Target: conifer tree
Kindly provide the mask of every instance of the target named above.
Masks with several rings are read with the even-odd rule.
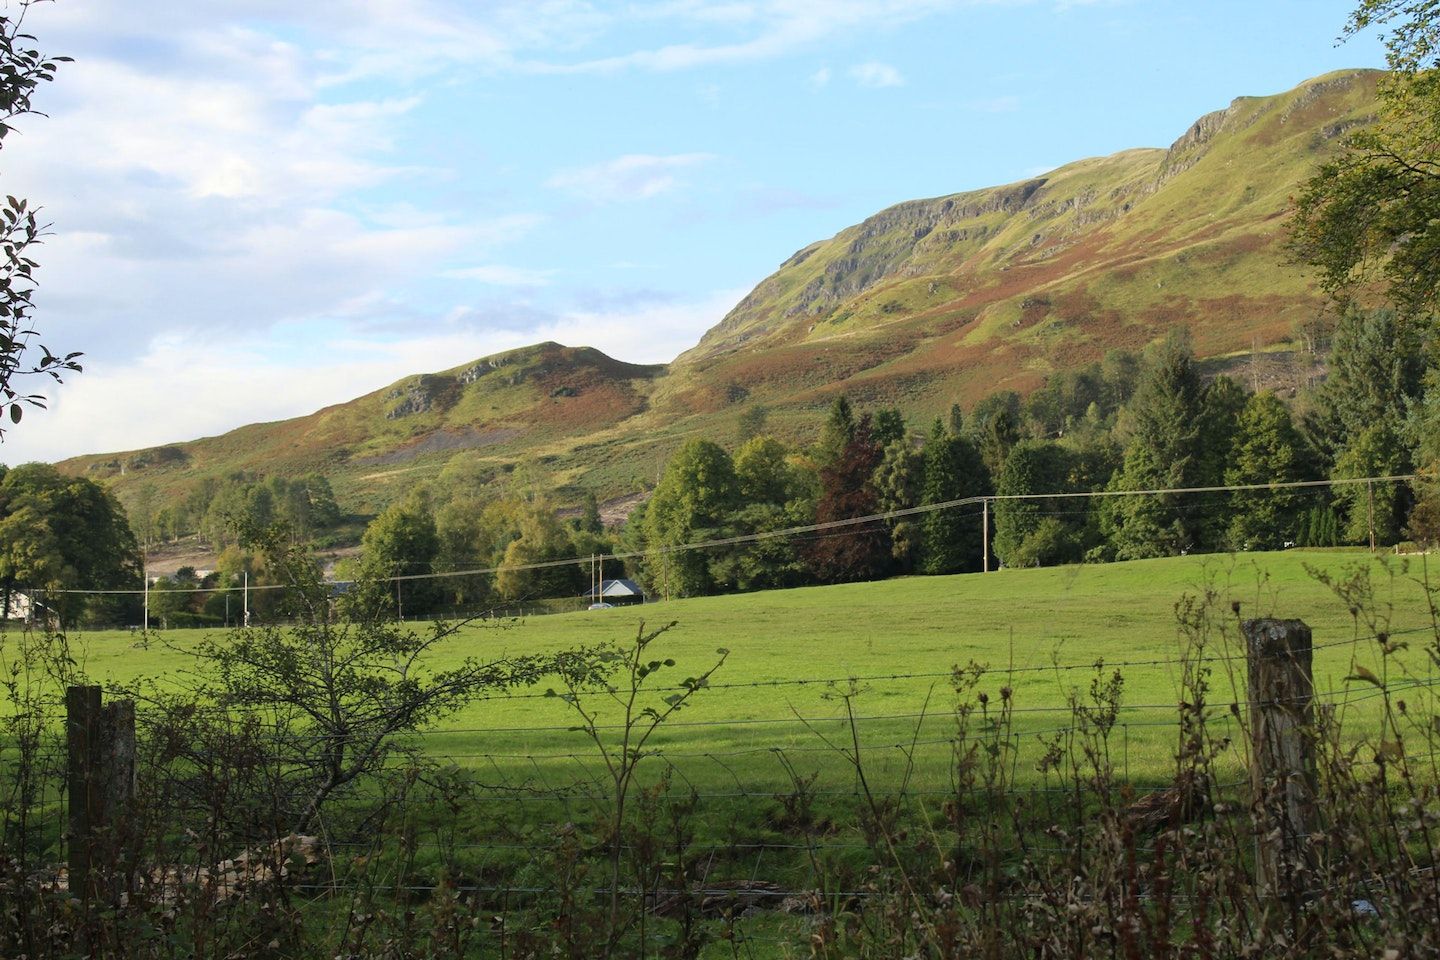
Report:
[[[834,400],[830,407],[816,446],[816,461],[823,468],[835,464],[840,458],[846,447],[854,437],[856,424],[851,406],[847,398],[843,394]]]
[[[1234,451],[1224,476],[1225,484],[1242,485],[1291,482],[1305,479],[1305,460],[1302,440],[1285,405],[1273,393],[1263,392],[1250,396],[1239,418]],[[1233,496],[1229,533],[1231,545],[1239,549],[1278,549],[1298,539],[1298,526],[1303,506],[1301,495],[1285,490],[1237,491]]]
[[[1068,510],[1076,507],[1077,501],[1033,499],[996,501],[994,508],[994,553],[1006,567],[1017,567],[1078,561],[1083,558],[1085,544],[1083,510],[1079,514],[1080,523],[1069,522]],[[1027,440],[1014,446],[996,483],[996,493],[1002,495],[1027,495],[1068,492],[1071,488],[1069,481],[1074,455],[1055,442]]]
[[[1192,351],[1184,337],[1173,335],[1152,352],[1129,408],[1134,431],[1122,465],[1112,481],[1112,490],[1172,489],[1201,485],[1206,469],[1202,454],[1203,422],[1203,391]],[[1113,547],[1119,559],[1134,559],[1178,554],[1197,547],[1202,520],[1197,509],[1181,495],[1164,494],[1117,498],[1107,513]]]
[[[966,497],[986,495],[992,492],[990,474],[976,447],[968,439],[950,433],[941,421],[936,420],[923,452],[922,504],[935,504]],[[982,565],[983,536],[978,520],[969,509],[951,508],[924,514],[919,568],[927,574],[944,574],[979,569]]]

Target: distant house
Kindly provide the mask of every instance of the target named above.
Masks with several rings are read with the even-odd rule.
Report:
[[[645,602],[643,590],[637,583],[628,579],[607,579],[601,581],[600,601],[617,606],[625,605],[640,604]]]
[[[35,603],[27,592],[15,591],[9,594],[8,603],[4,610],[2,619],[6,620],[30,622],[34,616],[47,614],[49,609],[39,603]],[[6,604],[6,598],[0,596],[0,604]]]

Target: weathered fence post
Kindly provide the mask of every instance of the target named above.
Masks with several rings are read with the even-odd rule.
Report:
[[[1309,837],[1317,825],[1317,782],[1314,743],[1312,636],[1310,628],[1300,620],[1256,619],[1241,623],[1247,644],[1248,696],[1250,703],[1252,797],[1258,813],[1257,870],[1259,885],[1265,896],[1288,900],[1292,909],[1298,908],[1314,863]]]
[[[93,833],[100,814],[99,772],[94,765],[95,745],[100,738],[101,708],[101,689],[97,686],[70,686],[66,691],[67,772],[68,790],[68,881],[71,895],[86,901],[92,899],[94,893],[91,874]]]
[[[107,897],[119,893],[112,882],[117,875],[133,815],[136,769],[135,710],[132,701],[117,701],[102,707],[100,686],[71,686],[66,689],[66,712],[68,796],[68,861],[69,889],[73,895],[88,904],[104,893]]]

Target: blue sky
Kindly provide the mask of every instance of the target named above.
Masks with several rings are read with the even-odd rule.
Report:
[[[53,406],[6,433],[0,459],[12,463],[191,439],[250,422],[302,414],[400,378],[543,339],[596,346],[628,361],[665,362],[689,345],[792,252],[896,202],[1014,181],[1083,157],[1173,142],[1195,118],[1241,95],[1274,94],[1327,70],[1384,63],[1375,36],[1335,44],[1353,0],[778,0],[512,3],[447,0],[205,0],[60,0],[34,10],[30,26],[48,52],[76,57],[38,97],[47,118],[30,117],[4,146],[1,187],[43,204],[55,232],[42,250],[37,322],[51,348],[85,350],[87,370],[51,392]]]

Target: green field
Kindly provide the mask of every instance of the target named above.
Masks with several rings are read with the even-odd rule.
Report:
[[[1353,678],[1361,667],[1384,679],[1426,723],[1433,713],[1437,638],[1424,585],[1426,557],[1375,557],[1355,549],[1185,558],[924,578],[685,600],[631,608],[538,617],[506,626],[470,624],[435,654],[434,663],[627,641],[640,624],[678,623],[652,650],[678,662],[656,680],[662,687],[711,666],[721,646],[731,652],[709,688],[658,734],[639,780],[669,782],[669,793],[630,794],[625,836],[651,843],[654,862],[686,864],[687,881],[723,905],[729,892],[761,884],[782,893],[725,921],[714,904],[705,911],[707,936],[734,935],[748,957],[801,956],[815,917],[787,915],[778,898],[788,891],[859,890],[886,865],[853,767],[839,749],[854,750],[839,693],[851,688],[867,781],[894,817],[894,835],[915,842],[915,867],[937,849],[973,856],[988,823],[1000,825],[987,842],[1010,857],[1023,835],[1027,856],[1065,860],[1041,826],[1090,823],[1095,805],[1108,801],[1127,809],[1140,792],[1173,784],[1182,673],[1201,654],[1210,670],[1211,745],[1222,744],[1213,767],[1219,795],[1245,795],[1243,739],[1229,707],[1245,694],[1235,615],[1302,618],[1314,628],[1316,694],[1336,707],[1346,740],[1378,742],[1383,698],[1373,682]],[[454,764],[467,788],[451,795],[427,786],[360,828],[374,790],[353,791],[325,826],[334,873],[301,881],[319,924],[346,901],[323,898],[330,882],[349,892],[365,879],[423,893],[446,879],[478,894],[477,908],[545,928],[562,875],[593,894],[606,885],[610,801],[594,746],[572,728],[575,718],[542,688],[479,701],[416,739],[431,759]],[[72,635],[72,649],[91,679],[120,686],[145,678],[168,683],[192,665],[184,651],[203,634],[175,631],[147,638],[119,631]],[[991,793],[982,773],[956,786],[956,698],[948,680],[952,667],[973,662],[989,666],[976,691],[988,693],[992,717],[1003,687],[1013,690],[1014,712],[992,740],[1006,769]],[[1046,772],[1037,763],[1048,741],[1075,731],[1074,699],[1085,705],[1091,681],[1118,671],[1124,676],[1123,707],[1104,747],[1115,776],[1091,778],[1084,757],[1096,741],[1074,735],[1062,748],[1080,767]],[[1356,612],[1315,574],[1347,577],[1365,571],[1370,591]],[[1210,614],[1203,651],[1176,617],[1189,596]],[[1410,644],[1386,662],[1373,635],[1377,627]],[[733,944],[717,938],[701,956],[734,956]],[[979,826],[967,834],[947,818],[960,809]],[[807,781],[808,800],[799,804],[791,773]],[[1424,768],[1424,752],[1420,736],[1407,749]],[[654,929],[673,935],[673,921],[657,916]]]
[[[485,657],[632,639],[640,621],[679,624],[656,643],[655,654],[678,662],[655,681],[664,685],[707,668],[721,646],[731,653],[713,683],[653,741],[679,777],[701,790],[773,794],[787,785],[777,750],[837,791],[851,789],[847,764],[821,739],[844,732],[845,704],[834,695],[851,677],[862,678],[854,702],[867,759],[881,782],[898,776],[915,741],[915,789],[945,788],[955,700],[946,675],[955,665],[977,662],[990,668],[980,686],[997,702],[1001,686],[1013,688],[1022,780],[1039,734],[1069,726],[1068,698],[1086,691],[1100,661],[1124,674],[1124,706],[1113,742],[1122,774],[1139,782],[1166,777],[1172,756],[1182,657],[1188,645],[1177,623],[1176,604],[1184,597],[1208,597],[1217,625],[1205,654],[1213,659],[1212,700],[1223,723],[1230,700],[1245,699],[1231,602],[1239,602],[1242,616],[1300,617],[1314,629],[1316,686],[1322,699],[1354,701],[1341,708],[1347,732],[1358,738],[1375,732],[1380,701],[1370,683],[1348,679],[1357,663],[1379,674],[1385,669],[1368,625],[1310,572],[1370,571],[1375,611],[1412,647],[1389,666],[1413,674],[1401,683],[1423,682],[1433,670],[1423,648],[1435,644],[1422,586],[1425,558],[1371,557],[1362,551],[1294,551],[1282,553],[1195,557],[926,578],[673,601],[632,608],[538,617],[503,627],[475,623],[449,642],[436,663],[465,655]],[[422,737],[427,752],[481,772],[497,784],[563,791],[583,784],[598,768],[564,703],[538,695],[544,689],[478,702]],[[71,638],[87,672],[97,682],[116,683],[173,675],[187,659],[168,647],[192,644],[199,632],[171,631],[163,644],[122,633],[90,633]],[[647,764],[655,772],[666,765],[658,756]]]

